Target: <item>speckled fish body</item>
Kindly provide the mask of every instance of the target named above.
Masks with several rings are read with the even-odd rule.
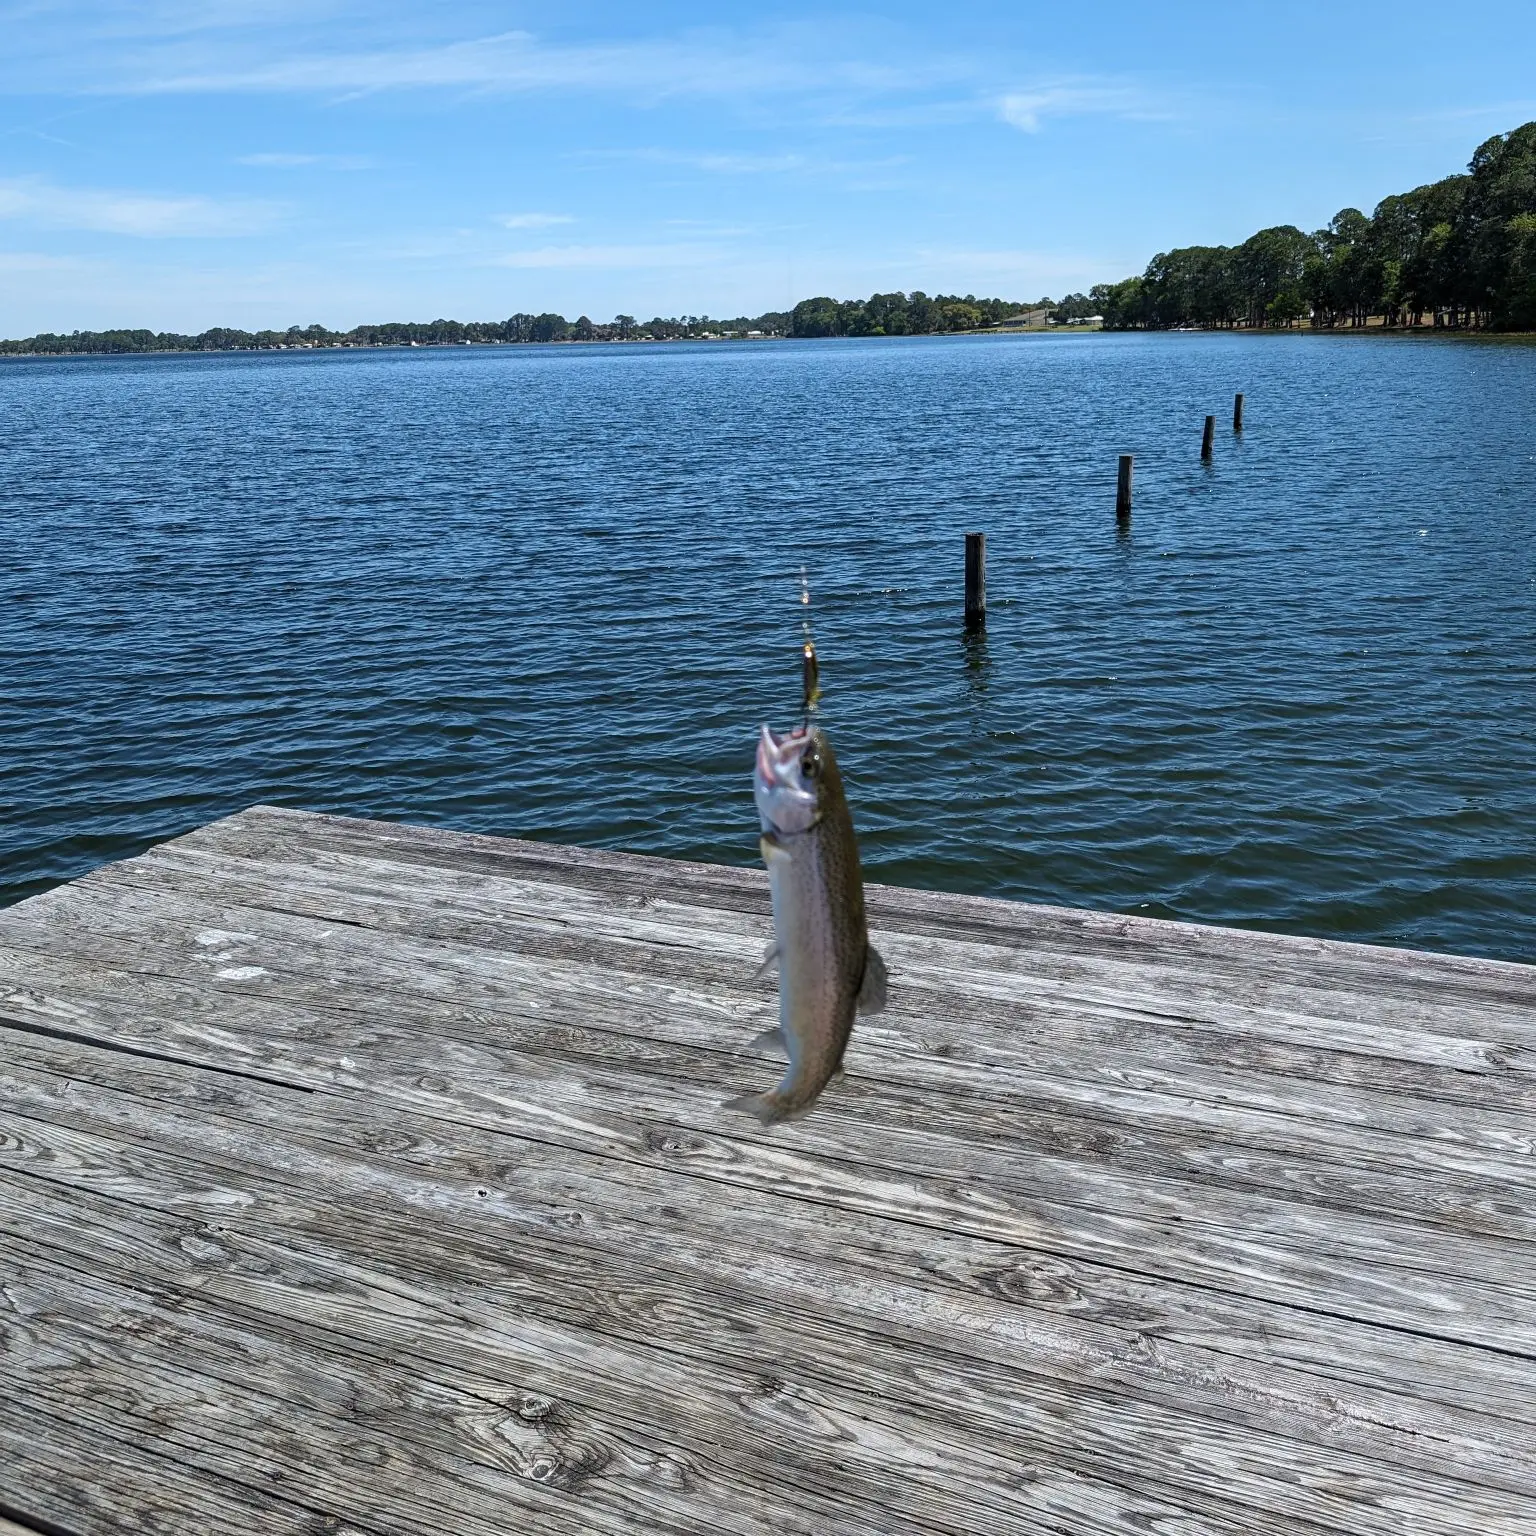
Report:
[[[804,1115],[840,1071],[857,1012],[876,1012],[885,1001],[885,967],[868,939],[857,845],[836,759],[824,731],[804,728],[777,737],[764,725],[759,741],[754,787],[762,831],[760,847],[770,877],[775,937],[767,962],[778,961],[780,1023],[755,1043],[780,1049],[789,1061],[782,1080],[770,1091],[730,1101],[730,1107],[746,1110],[767,1124]]]

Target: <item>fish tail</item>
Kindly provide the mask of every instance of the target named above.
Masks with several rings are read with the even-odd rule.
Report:
[[[788,1107],[776,1091],[743,1095],[726,1101],[722,1104],[723,1108],[745,1112],[752,1115],[764,1125],[772,1125],[786,1118],[788,1114]]]

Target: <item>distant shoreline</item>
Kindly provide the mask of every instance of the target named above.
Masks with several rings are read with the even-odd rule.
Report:
[[[461,352],[467,347],[504,352],[532,347],[662,347],[688,340],[692,343],[715,343],[719,341],[743,341],[754,344],[764,341],[797,341],[800,336],[624,336],[595,336],[586,342],[566,335],[557,341],[320,341],[316,343],[280,343],[262,347],[127,347],[97,352],[40,347],[32,352],[0,352],[0,363],[12,358],[51,358],[60,361],[70,358],[228,358],[274,352]]]
[[[1430,327],[1234,327],[1220,326],[1111,330],[1097,325],[1009,326],[1004,325],[963,331],[930,333],[917,337],[799,337],[782,335],[689,337],[564,339],[536,342],[467,341],[281,344],[247,347],[177,347],[101,350],[44,349],[0,351],[0,362],[112,358],[262,355],[280,353],[366,351],[459,351],[464,349],[503,350],[531,347],[616,347],[722,342],[776,343],[813,340],[845,341],[1016,336],[1063,336],[1086,335],[1145,336],[1218,335],[1280,337],[1325,336],[1412,339],[1417,338],[1489,342],[1528,342],[1536,340],[1536,331],[1493,331],[1474,328]]]
[[[103,350],[38,349],[29,351],[0,351],[0,362],[12,359],[67,359],[74,358],[256,355],[283,352],[400,351],[458,351],[467,348],[509,350],[532,347],[668,345],[678,342],[778,342],[797,338],[779,336],[743,337],[738,336],[657,338],[645,337],[578,340],[569,338],[536,342],[462,341],[288,344],[241,347],[175,347]]]

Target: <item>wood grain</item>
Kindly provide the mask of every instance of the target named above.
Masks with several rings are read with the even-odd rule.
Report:
[[[257,807],[0,913],[0,1524],[85,1536],[108,1531],[429,1532],[1012,1533],[1513,1536],[1536,1528],[1536,968],[871,886],[871,924],[892,968],[891,1008],[857,1030],[847,1079],[802,1123],[769,1134],[718,1106],[772,1071],[743,1048],[774,1012],[772,984],[751,980],[768,923],[761,873]]]

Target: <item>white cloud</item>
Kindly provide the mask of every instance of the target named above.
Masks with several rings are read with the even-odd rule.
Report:
[[[792,153],[773,155],[720,154],[674,155],[669,157],[673,162],[687,164],[706,172],[731,175],[793,172],[806,169],[810,163],[804,155]]]
[[[1415,114],[1408,120],[1418,122],[1458,122],[1483,118],[1493,118],[1506,123],[1516,122],[1530,117],[1536,110],[1536,101],[1527,99],[1492,103],[1486,105],[1444,109]]]
[[[551,227],[575,222],[574,216],[537,212],[502,215],[497,217],[496,222],[507,229],[534,229]]]
[[[865,93],[920,89],[975,78],[975,60],[933,52],[888,63],[866,57],[853,38],[830,39],[825,27],[788,27],[754,35],[717,28],[668,37],[570,45],[551,44],[520,30],[427,46],[356,50],[310,47],[253,60],[250,45],[237,52],[205,42],[196,49],[153,42],[129,59],[120,55],[89,88],[117,93],[203,93],[234,91],[350,94],[399,89],[442,88],[518,92],[557,90],[611,91],[651,100],[680,95],[740,98],[770,94],[802,95],[830,89]]]
[[[492,259],[492,265],[524,269],[618,269],[646,267],[653,268],[702,265],[718,260],[721,254],[720,246],[701,244],[616,244],[551,246],[504,254]]]
[[[997,114],[1003,121],[1026,132],[1037,132],[1044,118],[1095,114],[1139,118],[1167,117],[1166,111],[1158,109],[1140,89],[1122,82],[1070,79],[1039,84],[1028,89],[1005,94],[997,101]]]
[[[911,156],[895,155],[865,160],[850,160],[791,152],[762,154],[711,152],[687,152],[649,148],[630,148],[614,150],[570,151],[570,158],[593,161],[628,160],[683,167],[717,175],[767,175],[790,174],[841,176],[883,171],[910,164]]]
[[[296,168],[313,166],[318,168],[348,171],[371,169],[377,164],[371,157],[346,155],[277,152],[262,152],[237,157],[236,163],[245,166],[263,168]]]
[[[131,191],[59,187],[37,179],[0,180],[0,218],[42,226],[150,238],[181,237],[225,237],[251,234],[271,226],[283,212],[277,205],[247,200],[212,199],[195,196],[159,196]]]

